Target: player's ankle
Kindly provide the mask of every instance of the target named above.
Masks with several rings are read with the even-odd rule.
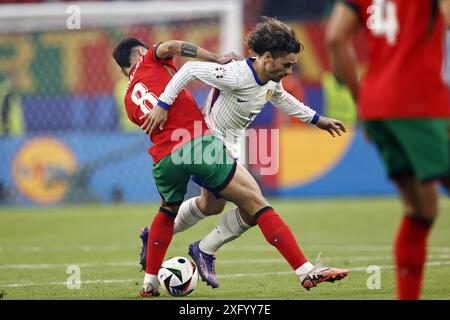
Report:
[[[300,267],[295,270],[295,272],[298,276],[307,274],[313,270],[314,269],[314,265],[308,261],[307,261],[300,266]]]

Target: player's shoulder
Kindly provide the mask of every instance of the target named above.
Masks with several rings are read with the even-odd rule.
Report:
[[[241,78],[252,78],[253,76],[252,69],[249,65],[249,61],[250,60],[247,59],[243,60],[239,60],[233,61],[227,64],[236,74],[238,76]]]

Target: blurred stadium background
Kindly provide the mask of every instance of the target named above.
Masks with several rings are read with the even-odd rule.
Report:
[[[337,83],[329,72],[329,66],[323,40],[327,8],[332,4],[322,1],[235,1],[242,15],[243,19],[230,22],[234,29],[224,31],[220,11],[199,15],[194,7],[189,14],[174,14],[170,16],[150,11],[138,16],[133,12],[119,15],[98,14],[93,18],[81,8],[80,15],[81,28],[69,30],[66,23],[71,15],[67,8],[75,3],[43,2],[2,8],[2,26],[0,33],[0,66],[1,136],[0,145],[3,160],[0,165],[0,204],[5,205],[50,205],[68,202],[132,202],[157,201],[159,197],[152,180],[150,159],[143,145],[148,143],[146,137],[127,119],[123,106],[123,91],[127,81],[123,78],[111,57],[112,48],[124,36],[137,36],[150,43],[171,39],[185,39],[215,52],[230,50],[246,54],[243,42],[244,33],[255,23],[260,15],[276,16],[287,21],[294,27],[306,49],[300,56],[299,67],[294,76],[283,80],[284,86],[294,95],[322,114],[343,119],[352,130],[341,139],[329,139],[326,135],[280,113],[276,108],[268,107],[253,121],[254,128],[280,128],[279,172],[274,175],[258,177],[267,195],[281,197],[379,195],[392,194],[393,188],[384,180],[383,169],[375,152],[355,125],[355,108],[346,90]],[[197,83],[191,89],[199,105],[203,104],[209,89]],[[360,65],[364,69],[364,42],[358,41]],[[119,0],[97,4],[97,12],[106,6],[120,5]],[[135,11],[145,9],[146,1],[133,3]],[[222,39],[237,33],[236,39]],[[181,65],[184,61],[177,58],[177,64]]]
[[[1,263],[20,263],[20,255],[9,261],[7,256],[16,246],[33,245],[33,237],[22,243],[19,234],[13,234],[29,217],[22,212],[23,208],[33,208],[33,212],[44,215],[48,212],[73,210],[73,205],[91,205],[79,209],[83,219],[112,204],[124,212],[141,210],[143,215],[136,219],[137,223],[148,223],[151,217],[146,208],[156,208],[159,197],[151,173],[151,157],[146,153],[150,143],[147,136],[129,122],[123,107],[123,94],[127,81],[120,73],[111,56],[115,44],[124,36],[137,36],[149,44],[171,39],[180,39],[192,42],[215,52],[235,51],[247,55],[243,40],[245,34],[261,15],[276,16],[293,26],[306,50],[300,54],[299,65],[292,76],[283,80],[284,87],[295,96],[322,114],[344,120],[350,130],[342,137],[334,139],[281,113],[270,105],[257,117],[252,125],[255,129],[280,128],[279,170],[275,175],[261,176],[257,174],[264,163],[249,166],[267,197],[290,201],[292,213],[302,206],[297,198],[318,198],[325,203],[337,203],[329,198],[343,198],[338,204],[343,211],[362,197],[395,197],[395,187],[386,180],[383,166],[374,148],[365,138],[356,121],[355,107],[347,90],[339,84],[331,74],[324,44],[324,30],[326,19],[333,2],[324,0],[254,0],[218,1],[222,4],[205,1],[200,6],[187,1],[137,1],[133,2],[105,1],[88,3],[67,1],[22,1],[0,0],[0,221],[3,226],[0,246]],[[200,106],[205,99],[209,88],[197,83],[189,87]],[[365,69],[365,43],[360,36],[356,43],[360,71]],[[386,210],[401,214],[398,205],[388,199]],[[443,246],[450,241],[448,234],[440,234],[438,245]],[[198,188],[192,185],[187,196],[196,195]],[[357,244],[371,243],[362,234]],[[82,28],[77,28],[77,8],[81,8],[79,19]],[[353,218],[346,214],[344,224],[352,224]],[[176,57],[176,63],[179,67],[185,60]],[[53,241],[49,230],[47,245]],[[326,206],[325,215],[334,213]],[[444,209],[448,209],[448,200],[444,200]],[[389,245],[391,238],[387,238],[383,245]],[[14,282],[10,276],[3,283]],[[128,243],[133,248],[134,238]],[[356,241],[351,237],[346,243]]]

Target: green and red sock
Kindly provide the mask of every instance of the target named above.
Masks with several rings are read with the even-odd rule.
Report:
[[[304,256],[296,240],[289,227],[271,207],[265,207],[256,213],[255,218],[257,223],[266,239],[271,245],[275,246],[278,250],[288,262],[295,271],[301,266],[308,261]]]

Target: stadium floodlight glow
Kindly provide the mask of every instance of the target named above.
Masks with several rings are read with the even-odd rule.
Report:
[[[1,5],[0,16],[0,33],[18,33],[49,30],[60,30],[66,27],[66,20],[69,15],[67,11],[68,7],[78,6],[81,17],[82,28],[105,26],[111,26],[126,25],[132,23],[158,23],[180,19],[195,19],[209,17],[218,17],[220,21],[220,52],[226,52],[233,51],[242,55],[243,13],[242,0],[197,0],[173,1],[145,1],[91,2],[49,3],[25,4],[13,4]]]

